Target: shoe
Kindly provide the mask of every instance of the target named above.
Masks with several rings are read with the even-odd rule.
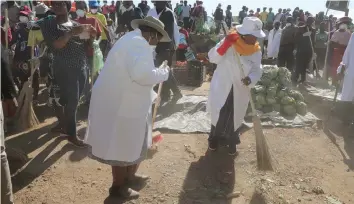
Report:
[[[111,186],[109,190],[109,195],[112,197],[118,197],[126,199],[133,199],[138,198],[140,194],[136,191],[130,188],[123,186],[122,187],[116,186]]]
[[[237,155],[237,150],[236,145],[232,145],[234,146],[229,146],[228,149],[228,153],[230,156],[234,156]]]
[[[216,150],[218,146],[217,142],[213,142],[209,141],[209,150],[214,151]]]
[[[150,178],[149,176],[138,174],[133,175],[130,179],[129,177],[127,182],[130,184],[143,184],[147,182]]]
[[[84,148],[88,146],[80,139],[76,136],[68,136],[68,142],[69,142],[75,146],[80,148]]]

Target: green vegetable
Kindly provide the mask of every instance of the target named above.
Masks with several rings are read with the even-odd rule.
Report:
[[[267,106],[263,106],[262,111],[262,112],[267,113],[274,111],[273,110],[273,106],[271,105],[265,105]]]
[[[281,110],[281,105],[279,104],[273,104],[273,110],[277,112],[280,112]]]
[[[270,96],[275,97],[277,92],[277,87],[268,87],[267,92],[267,96]]]
[[[284,105],[283,108],[283,113],[287,115],[288,116],[295,116],[297,112],[296,109],[297,108],[293,105]]]
[[[291,97],[287,96],[283,97],[281,100],[281,104],[285,105],[294,104],[295,103],[295,99]]]
[[[287,96],[287,91],[285,89],[281,89],[283,90],[278,91],[277,96],[278,98],[282,98],[286,96]]]
[[[300,101],[303,102],[304,101],[304,97],[303,96],[299,91],[292,90],[289,92],[289,96],[293,97],[296,101]]]
[[[256,95],[256,102],[261,105],[265,105],[266,103],[266,98],[263,94],[260,94]]]
[[[261,110],[262,109],[262,105],[258,103],[255,103],[255,106],[256,110]]]
[[[307,111],[307,104],[303,102],[297,102],[296,105],[296,109],[297,113],[299,113],[301,115],[306,115]]]
[[[272,105],[277,103],[276,98],[273,96],[267,96],[266,98],[267,104]]]

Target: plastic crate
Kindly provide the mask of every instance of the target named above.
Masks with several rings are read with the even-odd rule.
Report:
[[[174,67],[172,70],[172,74],[173,76],[176,80],[179,86],[180,85],[187,85],[188,81],[188,71],[187,67]]]
[[[200,87],[202,84],[204,80],[203,79],[203,65],[200,61],[196,60],[192,60],[194,61],[189,61],[187,65],[188,75],[187,86]]]

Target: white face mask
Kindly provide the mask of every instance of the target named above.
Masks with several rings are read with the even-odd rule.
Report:
[[[79,17],[84,17],[85,15],[85,11],[81,9],[77,9],[76,13],[78,16]]]
[[[97,13],[97,9],[91,9],[91,13],[96,14]]]
[[[19,16],[19,21],[22,22],[27,23],[29,21],[28,17],[24,16]]]
[[[286,23],[286,26],[290,26],[292,24],[290,23]]]
[[[341,24],[339,27],[339,29],[343,30],[347,30],[348,28],[347,24]]]

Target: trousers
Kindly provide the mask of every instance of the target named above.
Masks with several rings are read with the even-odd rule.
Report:
[[[295,47],[294,44],[287,44],[285,45],[281,45],[279,49],[278,60],[278,67],[287,67],[289,71],[291,71],[292,73],[294,66],[294,57],[293,52]]]
[[[301,81],[301,83],[306,81],[306,70],[309,69],[310,64],[312,61],[312,53],[298,51],[296,54],[296,67],[295,71],[292,76],[292,79],[293,83],[297,83],[299,79],[300,75],[301,77],[300,83]]]

